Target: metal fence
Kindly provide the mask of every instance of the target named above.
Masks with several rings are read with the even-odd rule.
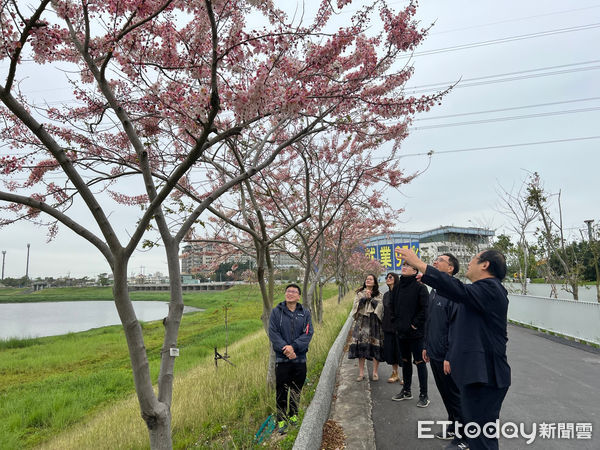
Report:
[[[556,333],[572,338],[600,344],[600,303],[589,302],[510,294],[509,299],[508,319],[518,323],[529,325],[548,331]]]

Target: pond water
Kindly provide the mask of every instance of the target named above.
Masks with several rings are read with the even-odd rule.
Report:
[[[20,339],[59,335],[71,332],[78,332],[100,327],[120,324],[120,320],[114,303],[110,301],[74,301],[70,302],[7,303],[0,304],[0,339],[16,338]],[[134,301],[133,304],[139,321],[149,321],[160,320],[168,315],[168,303],[153,301]],[[183,312],[201,311],[201,309],[186,306]]]

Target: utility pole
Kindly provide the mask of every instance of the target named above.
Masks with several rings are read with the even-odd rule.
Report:
[[[6,251],[4,249],[2,252],[2,280],[4,280],[5,260]]]
[[[594,262],[596,277],[597,301],[600,304],[600,269],[598,261],[599,257],[597,245],[593,236],[592,224],[595,220],[589,219],[583,222],[586,223],[588,230],[589,244],[592,255]]]
[[[27,247],[27,256],[26,269],[26,273],[25,277],[28,281],[29,262],[30,252],[30,245],[28,242]]]
[[[584,223],[586,223],[588,230],[589,241],[590,243],[593,241],[592,224],[595,221],[592,219],[587,219],[589,220],[584,220]]]

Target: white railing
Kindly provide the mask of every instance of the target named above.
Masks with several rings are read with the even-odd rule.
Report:
[[[509,300],[508,319],[523,324],[560,334],[572,338],[600,344],[600,303],[541,297],[509,294]]]

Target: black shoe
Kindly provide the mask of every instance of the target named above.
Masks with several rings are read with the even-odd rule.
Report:
[[[469,447],[467,443],[459,439],[455,438],[454,438],[452,442],[448,444],[445,448],[445,450],[469,450]]]
[[[416,404],[417,407],[425,408],[426,407],[430,404],[430,400],[429,400],[427,395],[420,395],[419,398],[418,402]]]
[[[396,401],[400,401],[412,399],[413,397],[410,391],[408,391],[404,389],[403,388],[400,392],[392,397],[392,400]]]
[[[455,435],[454,431],[448,430],[444,433],[445,432],[441,431],[435,434],[435,437],[442,440],[452,440],[454,439],[456,435]]]

